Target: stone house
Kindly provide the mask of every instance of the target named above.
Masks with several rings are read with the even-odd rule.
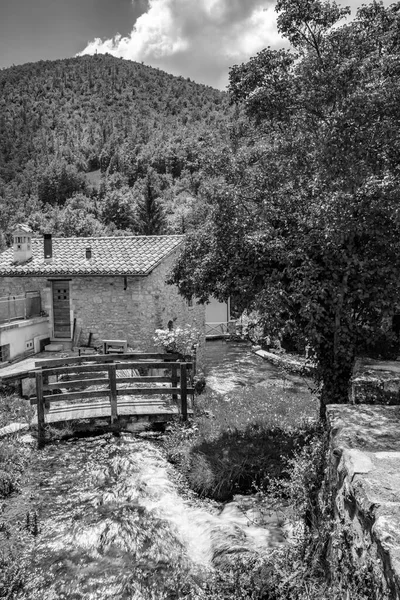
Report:
[[[156,328],[166,328],[170,320],[177,325],[194,324],[203,334],[205,326],[205,307],[195,304],[191,306],[179,295],[176,287],[165,282],[185,236],[145,236],[70,238],[54,238],[47,234],[42,238],[35,238],[26,226],[17,226],[13,239],[13,246],[0,254],[0,346],[4,359],[41,349],[40,340],[62,343],[67,349],[74,342],[86,345],[91,334],[92,345],[100,345],[102,339],[124,339],[135,350],[154,351],[153,335]],[[41,306],[35,315],[22,315],[7,320],[5,313],[1,319],[1,300],[10,302],[16,298],[25,298],[36,293],[40,298]],[[80,331],[80,340],[74,340],[77,331]]]

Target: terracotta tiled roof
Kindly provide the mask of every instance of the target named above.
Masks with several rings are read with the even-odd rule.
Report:
[[[166,236],[91,237],[87,238],[52,238],[53,256],[51,260],[44,260],[44,246],[42,238],[32,238],[32,258],[24,263],[13,263],[13,249],[10,248],[0,254],[0,276],[34,276],[85,275],[148,275],[160,262],[183,242],[184,236],[176,235]],[[86,248],[91,248],[91,259],[86,258]]]

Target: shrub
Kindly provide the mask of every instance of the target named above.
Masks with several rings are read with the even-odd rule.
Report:
[[[184,355],[188,355],[192,353],[194,349],[198,347],[201,335],[199,330],[187,324],[185,327],[178,327],[175,329],[156,329],[153,339],[157,346],[162,346],[167,351]]]

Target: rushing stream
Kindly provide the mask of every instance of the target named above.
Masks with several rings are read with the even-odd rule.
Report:
[[[256,387],[263,386],[289,386],[300,391],[307,389],[307,382],[300,375],[290,374],[262,359],[253,353],[249,344],[241,342],[228,342],[221,340],[215,340],[206,343],[205,364],[205,371],[208,387],[221,394],[227,393],[239,387],[250,386]]]
[[[267,552],[285,539],[282,528],[256,526],[257,517],[249,504],[242,506],[238,500],[224,505],[201,501],[188,491],[172,466],[166,460],[158,443],[128,434],[117,436],[108,434],[49,445],[39,452],[34,462],[29,493],[37,514],[37,537],[28,557],[29,575],[27,587],[17,598],[21,600],[99,600],[112,599],[146,600],[181,597],[182,588],[200,585],[212,568],[243,552]],[[210,384],[221,391],[240,385],[261,385],[265,379],[283,377],[278,369],[253,356],[245,345],[214,342],[208,347],[207,368]],[[301,385],[294,377],[292,385]]]

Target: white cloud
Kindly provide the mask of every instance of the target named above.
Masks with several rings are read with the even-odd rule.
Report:
[[[138,18],[129,36],[125,37],[118,35],[109,40],[93,39],[80,54],[109,53],[116,56],[145,63],[162,69],[173,74],[192,78],[196,81],[223,88],[227,85],[229,66],[245,61],[267,45],[276,46],[283,43],[276,30],[276,14],[271,0],[149,0],[148,10]]]

